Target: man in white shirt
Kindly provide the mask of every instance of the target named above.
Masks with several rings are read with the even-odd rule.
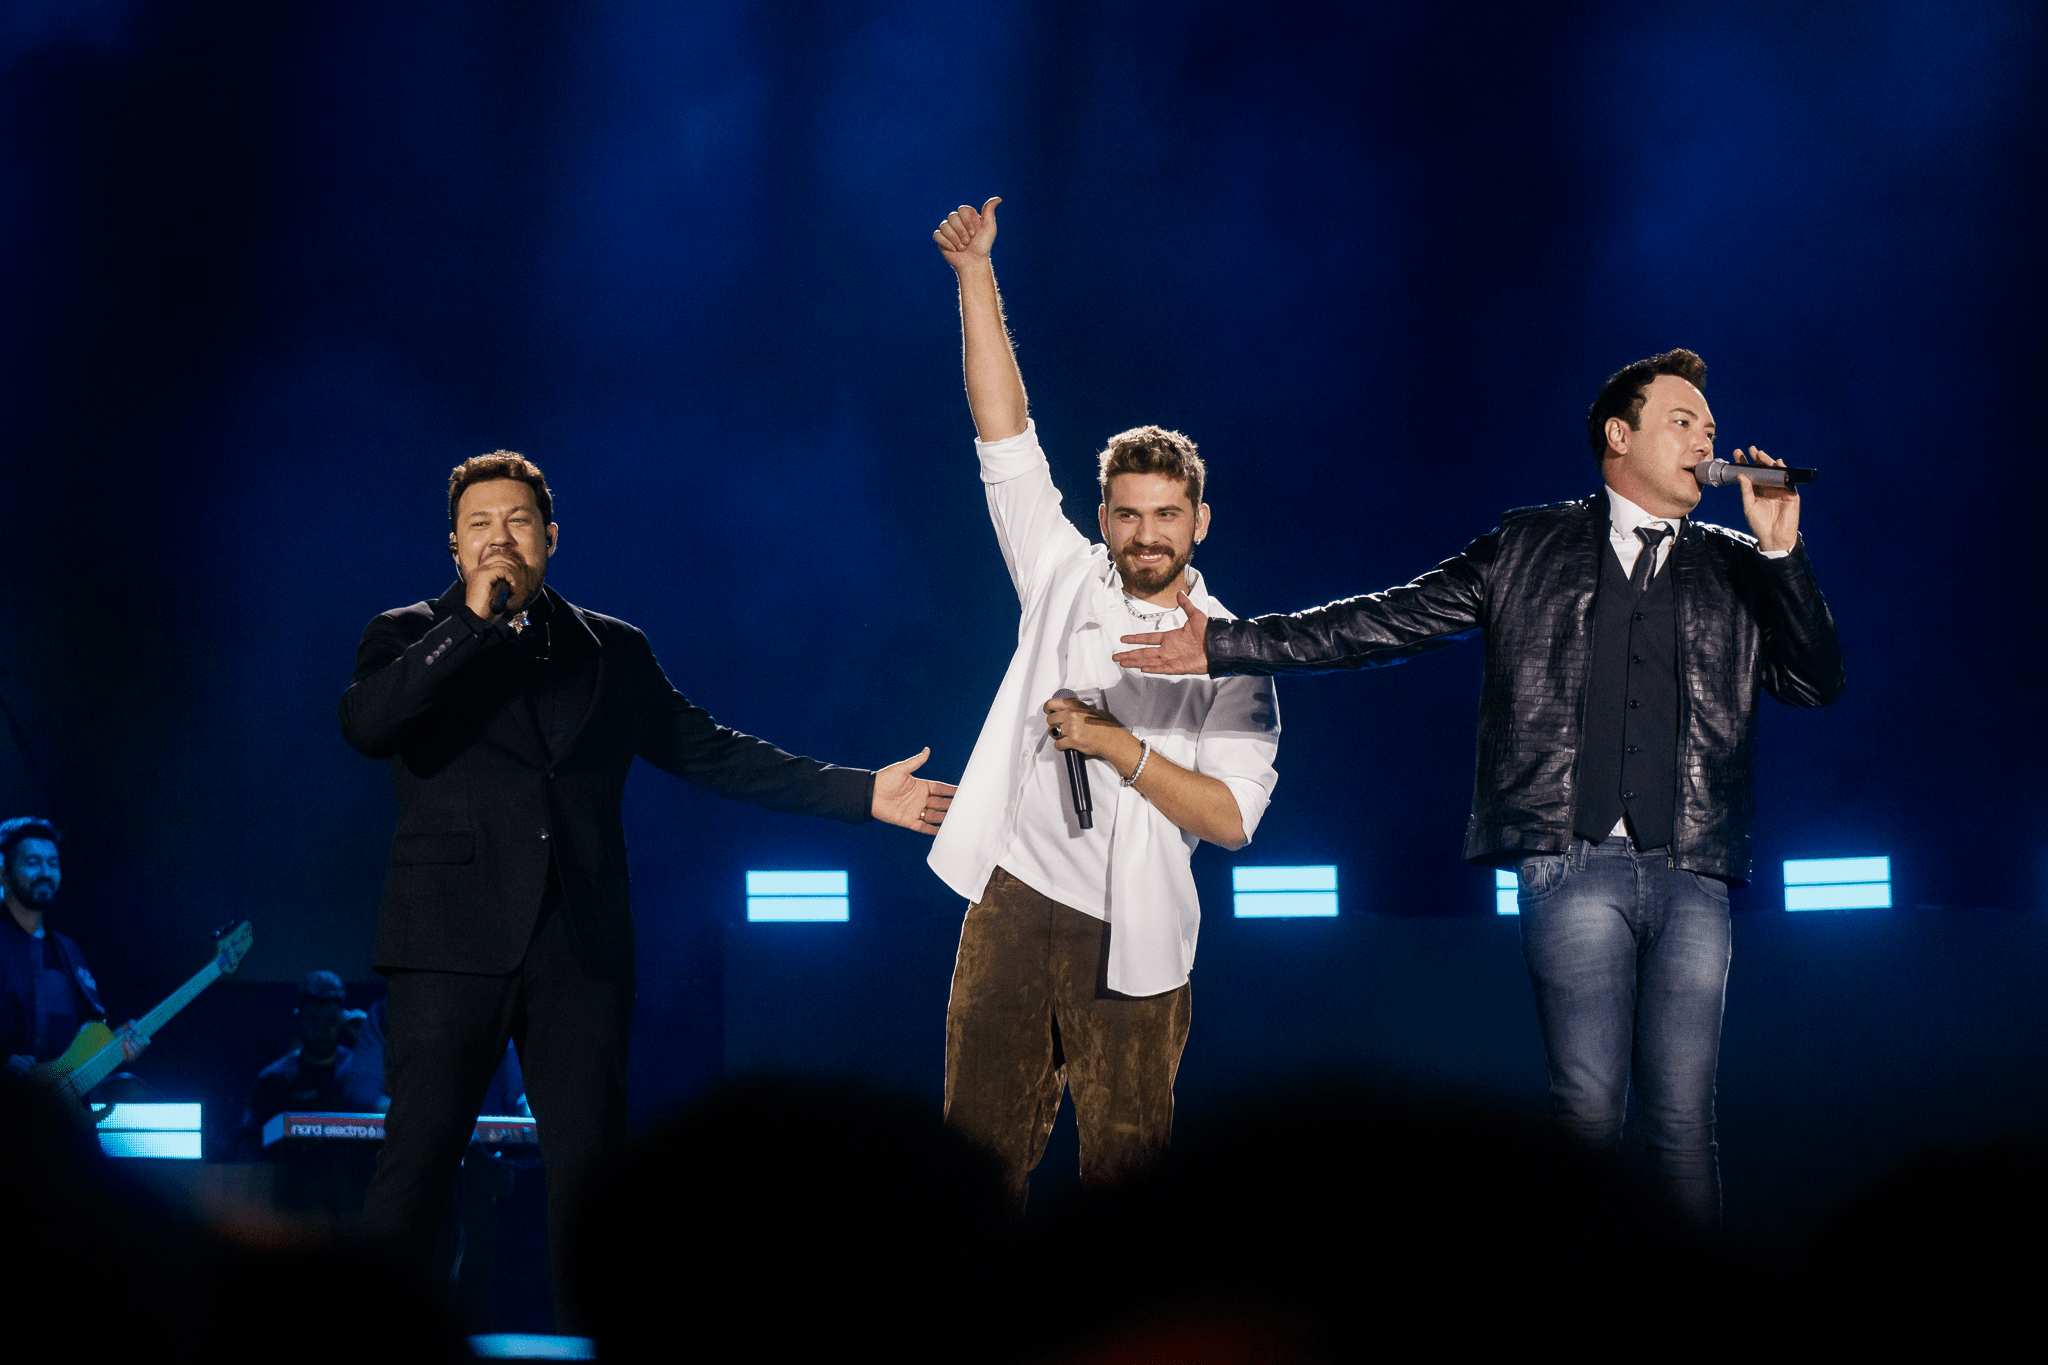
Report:
[[[1190,609],[1229,619],[1187,562],[1210,526],[1203,462],[1186,436],[1148,425],[1114,436],[1100,458],[1099,545],[1066,519],[1037,437],[1005,325],[991,263],[997,198],[977,210],[963,204],[933,235],[959,282],[966,384],[989,511],[1023,611],[1017,648],[928,861],[942,879],[969,900],[947,1019],[946,1121],[997,1156],[1020,1211],[1066,1086],[1073,1091],[1084,1183],[1100,1186],[1147,1166],[1170,1138],[1174,1078],[1190,1021],[1189,977],[1200,919],[1189,859],[1201,839],[1235,850],[1248,842],[1272,795],[1279,722],[1268,679],[1150,678],[1118,668],[1111,657],[1125,633],[1179,627]],[[1068,774],[1068,753],[1082,754],[1093,814],[1085,826]]]

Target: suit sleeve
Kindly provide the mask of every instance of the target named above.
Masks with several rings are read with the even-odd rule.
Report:
[[[1753,554],[1754,606],[1761,635],[1762,686],[1774,697],[1788,704],[1806,707],[1825,706],[1839,697],[1845,686],[1845,665],[1836,626],[1816,579],[1802,539],[1789,555],[1775,559]]]
[[[639,668],[644,669],[650,697],[645,727],[636,751],[640,757],[678,777],[726,797],[786,813],[818,816],[858,824],[872,818],[873,771],[843,767],[788,753],[769,742],[722,725],[674,688],[641,640]]]
[[[1298,612],[1231,621],[1211,619],[1205,636],[1211,676],[1301,674],[1390,666],[1453,643],[1484,624],[1489,577],[1498,553],[1498,530],[1472,542],[1465,550],[1408,584]]]
[[[407,641],[408,630],[395,613],[377,617],[365,630],[358,649],[354,678],[338,706],[341,728],[347,743],[368,757],[385,760],[398,751],[412,726],[431,712],[449,684],[465,666],[502,641],[502,633],[484,625],[464,607],[432,625],[416,640]]]

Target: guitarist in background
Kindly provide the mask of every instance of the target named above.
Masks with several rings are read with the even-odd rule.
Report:
[[[0,1049],[9,1071],[20,1075],[63,1054],[83,1023],[108,1016],[79,945],[43,923],[61,885],[58,830],[48,820],[21,816],[0,824],[0,879],[4,879],[7,915],[0,925]],[[131,1023],[118,1030],[126,1060],[133,1060],[147,1045]]]

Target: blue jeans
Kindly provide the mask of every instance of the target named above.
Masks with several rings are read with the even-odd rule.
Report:
[[[1626,838],[1611,836],[1597,846],[1577,838],[1567,854],[1530,856],[1518,865],[1520,926],[1547,1054],[1551,1116],[1575,1137],[1611,1151],[1620,1147],[1631,1072],[1638,1088],[1638,1116],[1662,1182],[1690,1222],[1709,1229],[1720,1222],[1720,1199],[1714,1107],[1716,1071],[1731,947],[1727,884],[1672,867],[1666,849],[1636,851]]]

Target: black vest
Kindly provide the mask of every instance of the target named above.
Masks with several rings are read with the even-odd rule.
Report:
[[[1594,605],[1592,670],[1587,684],[1582,745],[1579,756],[1574,832],[1597,844],[1625,812],[1639,848],[1668,846],[1673,838],[1677,774],[1679,690],[1675,598],[1671,568],[1678,548],[1673,543],[1660,570],[1638,599],[1611,544],[1601,558],[1601,573]]]

